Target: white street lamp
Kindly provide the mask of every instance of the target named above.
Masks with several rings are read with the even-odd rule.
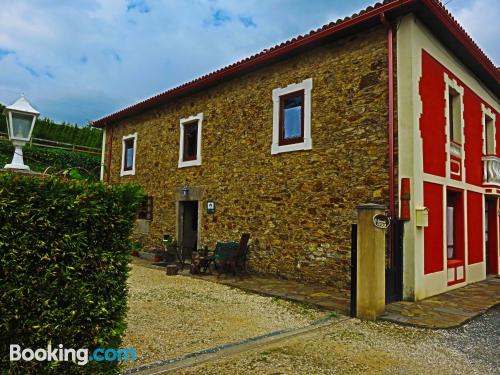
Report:
[[[17,101],[4,109],[3,113],[6,117],[9,140],[11,140],[15,148],[14,155],[11,163],[4,166],[5,169],[13,169],[30,170],[29,166],[24,164],[22,147],[31,139],[32,132],[37,118],[39,116],[39,112],[33,108],[23,95]]]

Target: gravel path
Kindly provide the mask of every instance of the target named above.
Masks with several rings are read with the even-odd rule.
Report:
[[[488,328],[498,329],[498,321],[500,317],[497,312],[477,323],[473,322],[466,327],[452,331],[433,331],[401,326],[391,323],[367,322],[351,319],[306,335],[256,349],[231,357],[178,371],[176,374],[325,374],[434,374],[438,375],[455,374],[498,374],[498,336]],[[480,345],[462,346],[470,340]],[[491,340],[483,338],[490,335],[494,336]],[[497,351],[491,347],[496,342]],[[490,352],[481,354],[484,349]]]
[[[490,368],[492,372],[500,373],[500,305],[481,316],[465,325],[456,329],[440,331],[438,332],[441,340],[448,345],[463,353],[471,362],[479,362]]]
[[[325,313],[306,306],[282,300],[248,293],[222,285],[182,276],[166,276],[164,271],[146,268],[140,265],[132,264],[129,280],[129,310],[127,320],[128,325],[122,346],[136,348],[137,358],[135,363],[126,363],[124,368],[130,368],[160,360],[171,358],[219,345],[260,335],[285,328],[302,327],[317,319],[324,317]]]

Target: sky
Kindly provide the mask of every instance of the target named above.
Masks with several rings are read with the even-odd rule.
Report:
[[[82,125],[229,64],[300,34],[304,34],[329,22],[352,14],[376,2],[375,0],[70,0],[0,0],[0,103],[11,104],[23,93],[43,117]],[[447,6],[466,30],[496,65],[500,65],[500,0],[446,0]]]

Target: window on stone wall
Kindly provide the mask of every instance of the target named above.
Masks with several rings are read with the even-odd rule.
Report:
[[[195,160],[197,156],[197,141],[198,125],[198,121],[187,124],[185,124],[183,128],[184,132],[184,148],[183,161],[188,161]]]
[[[201,164],[201,142],[203,115],[204,114],[200,113],[198,115],[189,117],[180,121],[180,136],[179,159],[178,168],[202,165]]]
[[[276,154],[286,152],[312,149],[311,126],[311,101],[312,79],[308,78],[301,82],[291,84],[283,88],[274,89],[272,93],[273,105],[273,139],[271,153]]]
[[[153,196],[146,196],[141,203],[138,210],[137,217],[138,219],[149,220],[151,221],[153,218]]]
[[[280,97],[280,127],[279,146],[303,142],[304,138],[304,90],[288,94]]]
[[[134,143],[134,139],[127,139],[124,144],[125,146],[125,153],[124,170],[128,171],[132,170],[133,164]]]
[[[135,173],[136,150],[137,146],[137,133],[125,136],[124,136],[122,140],[122,161],[121,176],[130,175],[134,175]]]

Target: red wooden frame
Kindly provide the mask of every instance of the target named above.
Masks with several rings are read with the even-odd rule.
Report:
[[[194,121],[189,123],[183,124],[183,161],[189,161],[196,160],[197,158],[197,153],[199,145],[198,142],[198,130],[199,132],[198,124],[199,126],[198,121]],[[188,154],[188,137],[186,137],[187,129],[195,127],[196,141],[196,148],[194,154]]]
[[[291,93],[280,96],[279,124],[279,146],[300,143],[304,142],[304,106],[305,94],[303,89]],[[301,134],[299,137],[291,138],[285,138],[284,135],[285,126],[284,121],[284,103],[286,99],[296,97],[301,96]]]
[[[447,207],[454,206],[454,216],[453,220],[454,228],[454,254],[453,258],[448,259],[448,261],[457,260],[464,261],[465,257],[465,248],[464,237],[465,233],[464,222],[464,196],[463,191],[458,189],[448,188],[447,191]]]
[[[135,139],[133,138],[129,138],[124,140],[124,145],[125,149],[124,151],[123,166],[123,170],[125,171],[129,171],[133,169],[133,165],[134,161],[132,155],[132,162],[129,168],[127,165],[128,157],[127,149],[134,149],[135,143]]]

